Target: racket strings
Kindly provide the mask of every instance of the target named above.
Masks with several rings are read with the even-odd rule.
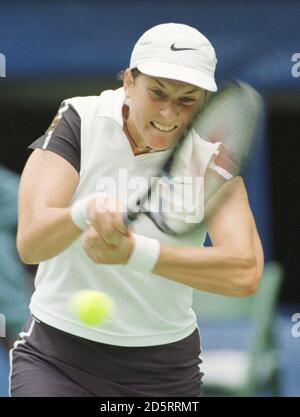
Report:
[[[161,230],[169,234],[178,235],[192,232],[196,228],[212,214],[217,206],[222,204],[231,187],[226,186],[236,175],[242,175],[248,162],[263,108],[262,102],[258,93],[246,84],[237,82],[225,88],[213,96],[201,114],[193,121],[192,128],[187,129],[174,147],[170,156],[162,167],[159,180],[149,191],[145,203],[142,201],[144,208],[148,215]],[[149,203],[149,197],[154,198],[154,205]],[[197,141],[201,141],[203,147],[197,147]],[[209,158],[208,163],[205,154]]]

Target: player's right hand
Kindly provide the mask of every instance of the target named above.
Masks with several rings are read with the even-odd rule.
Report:
[[[92,199],[89,203],[87,211],[89,222],[96,230],[98,233],[100,238],[108,245],[113,245],[118,246],[124,237],[130,234],[123,221],[123,213],[125,209],[124,205],[119,201],[105,194],[102,194]]]

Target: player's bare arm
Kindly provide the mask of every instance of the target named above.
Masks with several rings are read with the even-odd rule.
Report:
[[[243,296],[252,294],[257,288],[263,269],[263,251],[251,210],[249,206],[247,195],[242,179],[238,177],[231,181],[231,192],[225,203],[211,217],[206,225],[214,247],[181,247],[170,245],[161,245],[160,257],[154,269],[153,273],[160,275],[189,286],[209,292],[232,296]]]
[[[34,264],[52,257],[59,253],[73,242],[79,236],[80,231],[74,224],[71,219],[70,214],[69,204],[77,186],[79,179],[79,175],[69,162],[55,153],[51,151],[37,149],[32,153],[27,162],[21,178],[19,193],[19,221],[17,237],[17,247],[23,262],[30,264]]]
[[[78,184],[79,176],[77,172],[68,161],[51,151],[37,149],[31,155],[24,169],[21,180],[19,195],[19,222],[17,238],[17,248],[24,263],[35,264],[58,255],[78,238],[82,232],[73,222],[70,213],[70,202]],[[127,244],[131,243],[128,233],[122,222],[122,216],[114,210],[102,210],[97,208],[96,197],[90,201],[89,213],[92,227],[86,239],[97,230],[102,240],[109,244],[119,243],[123,249],[122,236],[127,237]],[[121,258],[115,256],[116,263],[125,257],[122,252]],[[110,202],[111,208],[113,202]]]

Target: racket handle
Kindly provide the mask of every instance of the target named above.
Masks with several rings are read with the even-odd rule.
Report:
[[[123,221],[126,227],[132,224],[136,218],[137,218],[139,213],[137,212],[134,213],[130,211],[126,211],[123,215]]]

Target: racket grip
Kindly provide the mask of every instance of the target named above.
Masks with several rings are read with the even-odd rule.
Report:
[[[126,211],[123,215],[123,221],[126,227],[132,224],[137,217],[138,217],[138,213],[134,213],[129,211]]]

